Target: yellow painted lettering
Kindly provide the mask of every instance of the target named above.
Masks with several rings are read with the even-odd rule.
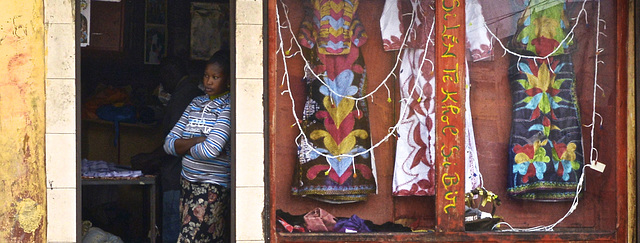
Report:
[[[444,74],[442,78],[443,82],[451,81],[456,84],[459,83],[458,68],[459,63],[456,63],[456,65],[454,69],[445,69],[443,70]]]
[[[452,112],[454,114],[458,114],[460,112],[460,108],[454,105],[443,105],[442,108],[444,109],[442,113],[444,114],[448,112]]]
[[[440,120],[448,125],[450,124],[449,119],[449,117],[445,115],[442,115]]]
[[[450,201],[450,203],[445,206],[444,209],[445,213],[447,214],[451,213],[449,211],[449,208],[454,208],[456,207],[455,203],[456,204],[457,194],[458,192],[456,191],[452,192],[450,191],[445,194],[445,200]]]
[[[444,149],[441,149],[441,155],[446,158],[448,158],[452,156],[453,152],[454,152],[459,150],[459,146],[456,145],[454,146],[450,149],[448,154],[445,154]]]
[[[449,15],[450,16],[455,17],[458,15],[446,12],[443,17],[444,20],[448,20]]]
[[[449,2],[453,3],[449,6],[446,5],[447,0],[442,0],[442,7],[445,12],[451,12],[455,7],[459,7],[460,5],[460,4],[459,0],[454,0]]]
[[[459,183],[460,179],[459,175],[456,172],[455,175],[449,175],[448,173],[444,173],[444,174],[442,177],[442,182],[446,191],[447,189],[448,191],[448,187],[456,185]]]
[[[443,43],[443,45],[446,49],[444,53],[443,53],[441,57],[456,57],[456,54],[451,52],[451,50],[454,46],[454,44],[449,44]]]
[[[441,103],[445,103],[448,100],[450,100],[454,102],[455,103],[459,102],[451,97],[454,95],[456,95],[459,93],[457,92],[449,92],[445,90],[443,89],[445,88],[441,88],[441,92],[447,96],[442,100],[441,99]]]
[[[445,42],[447,38],[448,39],[452,42],[455,43],[459,43],[458,40],[458,39],[455,35],[451,34],[446,34],[448,30],[456,29],[460,28],[460,24],[457,25],[448,27],[449,26],[443,25],[443,29],[442,34],[441,32],[443,42]]]
[[[443,169],[447,170],[452,163],[447,161],[445,161],[442,163]]]
[[[446,134],[447,129],[449,131],[451,135],[457,136],[459,132],[459,129],[452,125],[448,125],[444,127],[443,127],[441,132],[442,132],[443,135],[447,135]]]

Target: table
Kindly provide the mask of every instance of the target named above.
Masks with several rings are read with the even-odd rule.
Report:
[[[150,242],[155,243],[158,232],[156,224],[156,203],[157,197],[156,176],[150,175],[144,175],[146,176],[133,178],[131,177],[82,177],[82,186],[111,186],[132,185],[136,185],[143,186],[148,188],[149,196],[149,231],[148,235]]]

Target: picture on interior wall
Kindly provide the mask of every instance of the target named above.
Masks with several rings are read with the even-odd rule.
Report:
[[[228,48],[229,36],[229,5],[221,3],[191,3],[191,49],[190,53],[191,59],[198,60],[208,60],[214,53],[222,48]]]
[[[145,15],[145,23],[148,24],[166,24],[166,15],[167,7],[166,0],[146,0]]]
[[[166,55],[167,38],[166,33],[166,27],[163,25],[146,25],[145,36],[145,64],[160,64],[160,59]]]
[[[90,6],[91,0],[82,0],[80,1],[81,13],[81,28],[80,39],[81,47],[85,47],[89,45],[90,41],[90,34],[89,36],[90,30]]]

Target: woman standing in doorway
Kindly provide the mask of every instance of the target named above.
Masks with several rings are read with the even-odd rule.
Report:
[[[203,83],[206,94],[193,99],[191,103],[185,110],[182,116],[165,139],[164,149],[167,153],[177,156],[182,156],[181,189],[180,207],[182,224],[178,242],[229,242],[230,166],[230,82],[229,78],[230,70],[229,51],[222,50],[215,53],[207,63],[204,74]]]

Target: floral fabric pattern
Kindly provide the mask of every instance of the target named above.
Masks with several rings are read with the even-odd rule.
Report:
[[[508,181],[508,194],[514,198],[539,201],[561,201],[573,199],[583,164],[583,154],[580,115],[576,98],[575,79],[571,57],[569,53],[569,43],[560,44],[566,35],[565,31],[568,23],[564,14],[564,2],[555,0],[546,2],[532,1],[519,22],[519,28],[511,43],[524,54],[541,56],[552,55],[545,59],[531,59],[514,57],[509,72],[513,105],[513,118],[509,149],[510,175]]]
[[[358,1],[320,0],[305,1],[305,12],[315,14],[307,17],[301,26],[298,37],[303,45],[303,54],[310,64],[303,81],[307,83],[307,98],[301,123],[304,134],[298,141],[298,161],[292,190],[293,194],[331,203],[346,203],[366,200],[368,194],[376,192],[375,161],[372,152],[368,151],[371,147],[368,111],[366,100],[354,100],[363,95],[366,84],[366,71],[362,54],[358,48],[366,42],[364,29],[358,26],[357,12]],[[322,34],[329,33],[329,39],[340,36],[340,43],[352,43],[344,48],[329,48],[324,44],[333,42]],[[329,21],[329,25],[325,24],[325,20]]]
[[[523,199],[548,201],[573,199],[583,163],[581,128],[574,87],[574,75],[569,55],[559,55],[543,61],[535,61],[531,59],[522,60],[510,68],[510,76],[513,102],[513,118],[509,152],[511,168],[510,184],[508,190],[511,196]]]
[[[182,224],[178,242],[188,243],[221,242],[229,242],[229,224],[230,216],[229,212],[230,197],[230,193],[229,189],[216,184],[191,182],[181,177],[182,195],[180,202],[180,210],[182,217]]]

